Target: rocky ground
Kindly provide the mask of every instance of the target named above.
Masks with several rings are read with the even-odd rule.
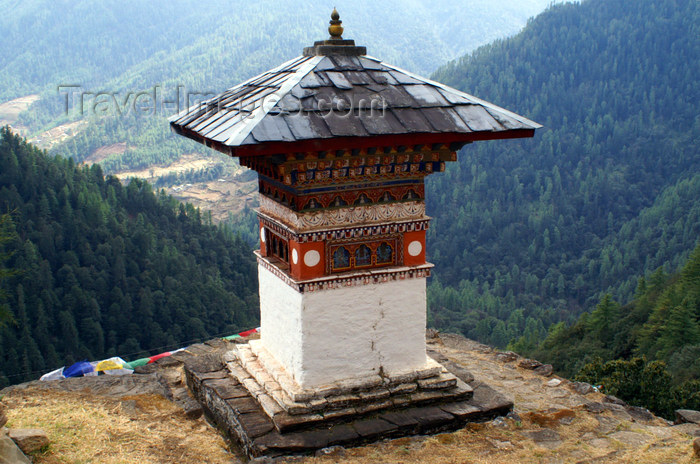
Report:
[[[550,368],[509,353],[503,353],[459,336],[446,334],[429,339],[430,355],[470,372],[477,382],[483,382],[515,401],[514,411],[508,417],[470,425],[456,432],[389,440],[356,448],[332,448],[319,451],[316,455],[287,458],[283,462],[327,463],[334,462],[363,463],[587,463],[684,463],[699,462],[692,443],[700,434],[700,425],[689,423],[674,425],[639,408],[632,407],[550,373]],[[9,428],[39,428],[46,431],[51,444],[29,456],[37,463],[89,462],[100,463],[235,463],[244,461],[235,447],[229,447],[218,432],[205,419],[186,393],[181,364],[164,358],[163,362],[149,368],[151,372],[118,378],[108,376],[49,382],[33,382],[3,390]],[[191,350],[195,356],[207,350],[205,344]]]

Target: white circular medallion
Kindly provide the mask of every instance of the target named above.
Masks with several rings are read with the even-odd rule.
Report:
[[[316,265],[320,262],[320,255],[318,251],[314,250],[310,250],[305,253],[304,258],[304,264],[309,267],[312,267]]]
[[[292,258],[293,264],[297,264],[298,260],[298,253],[296,249],[293,249],[292,252]]]
[[[263,244],[264,243],[266,242],[265,232],[265,228],[263,227],[262,227],[260,229],[260,238]]]
[[[408,251],[409,255],[413,256],[417,256],[421,253],[422,249],[422,245],[420,241],[413,241],[409,244],[408,249]]]

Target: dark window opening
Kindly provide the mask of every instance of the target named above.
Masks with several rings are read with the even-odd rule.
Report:
[[[273,256],[287,263],[289,262],[288,255],[288,242],[275,234],[266,234],[271,238],[269,241],[270,249],[268,254]]]
[[[345,247],[338,247],[333,254],[333,269],[335,270],[346,269],[350,267],[350,255],[348,251]]]
[[[372,253],[369,247],[365,245],[359,246],[355,252],[355,267],[362,267],[369,266],[372,264],[371,261]]]
[[[387,264],[393,262],[393,249],[388,243],[384,242],[379,245],[377,249],[377,264]]]

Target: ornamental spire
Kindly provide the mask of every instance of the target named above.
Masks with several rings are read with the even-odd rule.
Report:
[[[343,39],[342,35],[344,30],[340,16],[336,8],[334,8],[331,14],[330,24],[328,30],[330,36],[327,40],[316,41],[312,47],[306,47],[303,52],[304,56],[338,55],[345,56],[357,56],[366,55],[366,47],[362,46],[356,46],[354,40]]]
[[[344,29],[342,26],[342,22],[335,6],[331,14],[331,18],[330,25],[328,29],[330,35],[331,40],[336,39],[342,39],[342,34]]]

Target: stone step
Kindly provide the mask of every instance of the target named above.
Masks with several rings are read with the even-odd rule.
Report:
[[[334,445],[354,446],[380,439],[458,429],[468,422],[488,419],[505,414],[512,409],[512,403],[485,385],[477,383],[474,389],[459,380],[452,389],[418,390],[387,397],[380,395],[362,405],[328,412],[294,416],[286,412],[267,393],[251,394],[247,386],[253,378],[244,374],[245,370],[241,368],[242,382],[230,375],[229,369],[215,363],[205,364],[185,365],[187,385],[208,416],[226,433],[230,440],[238,443],[249,457],[270,456],[304,453]],[[224,357],[225,361],[231,362],[231,357]],[[291,422],[284,423],[283,418]]]
[[[447,372],[441,373],[433,378],[419,379],[410,384],[401,384],[388,387],[382,386],[352,394],[340,394],[331,396],[314,398],[302,403],[293,401],[279,385],[264,374],[250,372],[239,363],[238,359],[243,359],[247,355],[230,357],[227,366],[233,379],[244,388],[259,402],[261,407],[272,421],[278,431],[283,432],[317,427],[321,424],[332,424],[341,422],[350,417],[359,417],[390,408],[404,408],[448,401],[467,401],[473,394],[471,387]],[[248,368],[256,362],[252,357],[247,356]],[[260,385],[257,379],[265,379],[265,386]]]
[[[429,358],[426,367],[415,371],[384,376],[374,375],[359,379],[343,380],[324,386],[319,386],[311,390],[304,390],[291,378],[283,367],[264,349],[259,341],[253,341],[250,343],[236,347],[231,356],[239,361],[242,367],[258,379],[259,383],[263,384],[273,378],[294,402],[303,403],[315,399],[348,394],[353,394],[383,386],[390,387],[410,383],[449,373],[444,367],[435,361]],[[270,375],[259,379],[257,373],[264,373]],[[451,385],[443,385],[446,389]]]
[[[356,391],[336,387],[333,391],[327,390],[322,394],[314,395],[310,393],[304,396],[306,401],[294,400],[286,388],[274,378],[283,380],[284,376],[279,373],[275,376],[268,374],[251,349],[245,345],[239,345],[235,351],[226,356],[227,365],[233,377],[249,390],[252,396],[258,398],[263,394],[268,397],[262,403],[269,405],[265,409],[273,418],[279,408],[272,406],[268,400],[272,399],[286,414],[277,427],[281,429],[289,424],[304,423],[319,421],[318,415],[335,418],[355,414],[362,408],[371,411],[393,406],[404,406],[408,404],[429,402],[435,398],[452,397],[466,399],[471,392],[469,386],[458,380],[455,376],[444,369],[432,370],[438,373],[428,378],[405,377],[403,384],[389,381],[377,384],[359,385]],[[296,420],[285,416],[305,416]]]
[[[317,427],[322,424],[326,425],[344,422],[350,418],[367,416],[380,411],[392,409],[397,410],[446,402],[463,401],[469,400],[473,394],[472,388],[465,384],[461,384],[449,391],[418,392],[414,394],[405,395],[373,401],[360,402],[348,407],[337,409],[328,409],[310,413],[293,415],[285,411],[280,412],[271,417],[276,429],[282,432],[292,431]]]

